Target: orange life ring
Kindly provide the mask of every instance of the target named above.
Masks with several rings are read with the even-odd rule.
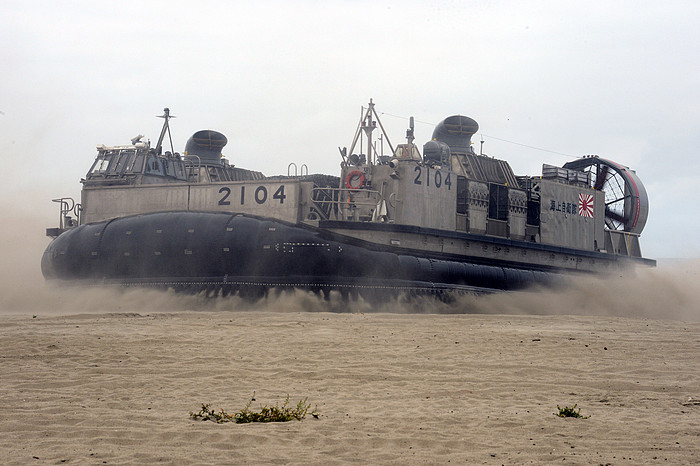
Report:
[[[348,174],[345,181],[345,185],[347,189],[352,190],[359,190],[365,183],[365,175],[362,171],[358,170],[354,170]],[[360,180],[359,186],[353,186],[350,181],[357,176],[359,176]]]

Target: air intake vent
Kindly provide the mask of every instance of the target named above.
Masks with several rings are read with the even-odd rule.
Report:
[[[460,115],[454,115],[447,118],[437,125],[433,133],[432,139],[442,142],[448,145],[452,153],[472,153],[471,144],[471,136],[477,132],[479,128],[478,123],[471,118]]]
[[[222,134],[216,131],[210,130],[200,130],[190,137],[186,144],[185,151],[185,156],[198,156],[203,164],[221,164],[222,149],[227,143],[227,138]]]

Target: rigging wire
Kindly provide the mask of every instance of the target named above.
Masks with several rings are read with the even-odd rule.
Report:
[[[532,149],[550,153],[564,157],[568,159],[576,159],[580,157],[575,155],[555,151],[538,147],[525,144],[493,136],[480,132],[479,134],[480,136],[512,144]],[[387,115],[388,116],[405,120],[409,120],[409,118],[388,113],[384,112],[379,112],[383,115]],[[437,124],[414,119],[415,122],[427,125],[434,127]]]

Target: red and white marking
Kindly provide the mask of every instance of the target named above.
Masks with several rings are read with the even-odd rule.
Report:
[[[580,193],[578,197],[578,212],[580,216],[592,218],[594,216],[593,203],[593,195]]]

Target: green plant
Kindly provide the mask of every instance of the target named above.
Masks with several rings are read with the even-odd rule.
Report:
[[[300,400],[295,407],[289,407],[289,396],[288,394],[284,402],[281,407],[277,404],[269,407],[265,405],[261,407],[259,412],[251,411],[250,407],[252,400],[248,402],[243,409],[233,414],[229,414],[222,409],[217,412],[212,409],[210,404],[202,404],[202,408],[198,413],[190,412],[190,417],[196,420],[210,420],[217,423],[232,422],[240,423],[261,422],[287,422],[295,419],[300,421],[304,419],[307,413],[312,415],[313,417],[318,418],[318,413],[316,409],[309,411],[311,405],[307,403],[307,399]]]
[[[591,416],[584,416],[580,414],[580,408],[576,409],[578,404],[574,404],[574,406],[570,407],[566,406],[563,408],[557,405],[558,413],[552,413],[560,417],[572,417],[576,418],[587,419]]]

